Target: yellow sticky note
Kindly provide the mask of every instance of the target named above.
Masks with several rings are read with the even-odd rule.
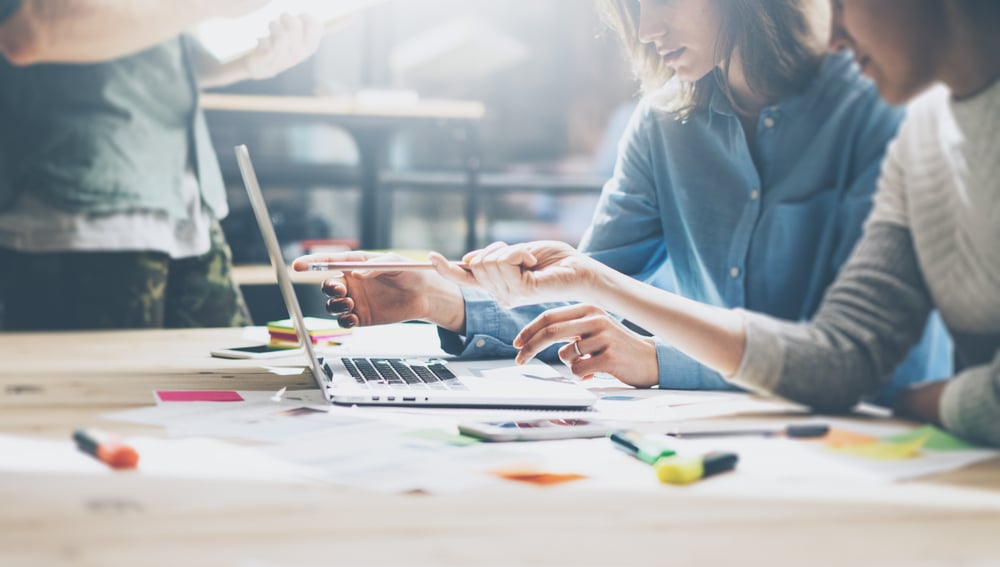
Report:
[[[840,449],[872,444],[878,442],[878,438],[872,436],[837,428],[833,428],[821,440],[827,447],[835,449]]]
[[[913,440],[901,443],[879,441],[872,443],[852,445],[831,449],[841,454],[870,459],[881,460],[901,460],[917,457],[930,436],[926,435]]]

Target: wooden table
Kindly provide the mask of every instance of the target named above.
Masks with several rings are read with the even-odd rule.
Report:
[[[332,565],[517,565],[782,564],[997,564],[1000,560],[1000,462],[995,461],[931,479],[871,489],[850,489],[821,482],[747,490],[745,494],[719,494],[708,481],[686,488],[666,487],[662,494],[580,491],[515,486],[443,496],[374,494],[336,486],[158,479],[131,474],[93,476],[0,473],[0,565],[207,565],[309,566]],[[207,355],[209,348],[240,343],[240,329],[20,334],[0,334],[0,433],[65,440],[77,425],[101,425],[100,413],[150,404],[152,389],[170,388],[275,390],[280,386],[308,388],[308,377],[279,377],[262,370],[259,362],[215,360]],[[114,429],[127,434],[157,434],[157,428],[116,423]]]
[[[360,216],[360,247],[367,249],[390,248],[390,200],[380,179],[383,156],[388,140],[399,130],[419,125],[431,125],[450,128],[464,153],[466,236],[466,249],[474,249],[477,243],[478,183],[480,164],[477,127],[485,112],[483,104],[477,101],[421,100],[405,103],[377,101],[371,102],[345,97],[310,97],[243,95],[208,93],[201,96],[201,107],[211,116],[244,126],[272,125],[276,123],[315,122],[331,124],[345,129],[354,139],[359,154]]]

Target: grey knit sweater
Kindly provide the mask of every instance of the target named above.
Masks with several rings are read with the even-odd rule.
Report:
[[[747,313],[747,352],[732,381],[750,389],[773,393],[811,406],[824,413],[849,410],[863,396],[875,392],[908,350],[919,338],[930,309],[938,308],[955,342],[957,370],[944,392],[940,408],[944,425],[953,432],[974,441],[1000,446],[1000,85],[1000,81],[970,99],[955,102],[944,88],[935,88],[914,102],[887,156],[874,209],[859,244],[810,324],[785,323],[762,315]]]

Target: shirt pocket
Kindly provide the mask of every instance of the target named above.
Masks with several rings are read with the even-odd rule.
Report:
[[[837,187],[813,193],[804,199],[774,204],[761,216],[751,248],[750,265],[755,268],[748,272],[748,291],[749,307],[786,319],[799,320],[810,317],[818,306],[824,291],[832,282],[836,272],[833,256],[837,248],[840,194]]]

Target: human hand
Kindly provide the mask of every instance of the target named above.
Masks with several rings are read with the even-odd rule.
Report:
[[[513,345],[520,349],[515,361],[523,365],[553,343],[571,341],[558,350],[559,358],[569,366],[574,375],[585,379],[590,378],[598,371],[610,374],[627,384],[638,387],[651,387],[659,383],[659,370],[655,341],[651,338],[641,336],[631,331],[603,310],[592,305],[579,304],[548,310],[524,327],[514,340]]]
[[[463,261],[469,266],[468,270],[447,263],[444,257],[431,252],[430,259],[440,275],[460,285],[481,287],[492,294],[500,303],[510,306],[539,303],[547,301],[583,300],[594,278],[601,265],[565,243],[553,241],[538,241],[521,244],[510,245],[500,242],[494,243],[481,250],[470,252],[463,257]]]
[[[898,416],[938,425],[941,425],[940,408],[941,398],[948,381],[942,380],[923,384],[916,384],[899,392],[894,403],[894,413]]]
[[[323,34],[323,27],[320,21],[313,16],[284,14],[269,25],[269,36],[260,39],[256,48],[243,58],[249,78],[258,80],[272,77],[306,60],[317,51]]]
[[[338,322],[344,327],[367,326],[394,323],[411,320],[424,320],[456,332],[464,331],[464,300],[458,287],[430,271],[372,271],[357,270],[340,272],[338,276],[323,281],[321,289],[329,298],[325,307],[329,313],[338,317]],[[337,254],[320,254],[301,257],[292,262],[295,271],[307,271],[311,262],[406,262],[410,260],[394,254],[378,254],[366,252],[348,252]]]

